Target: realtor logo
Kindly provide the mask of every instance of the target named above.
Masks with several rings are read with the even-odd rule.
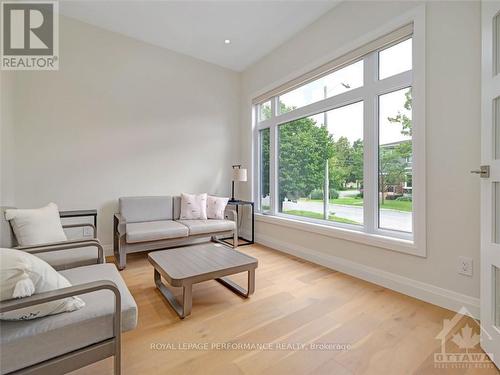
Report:
[[[480,347],[480,333],[483,332],[485,340],[491,340],[491,336],[481,327],[480,323],[476,321],[470,312],[463,306],[456,315],[451,319],[443,319],[443,328],[435,338],[441,341],[440,350],[434,353],[434,368],[446,369],[449,368],[453,369],[484,368],[493,368],[494,366],[490,359],[492,355],[483,352]],[[466,321],[466,317],[471,318]]]
[[[0,68],[4,70],[58,70],[58,3],[54,1],[35,2],[5,1],[1,3],[1,19],[2,27]]]

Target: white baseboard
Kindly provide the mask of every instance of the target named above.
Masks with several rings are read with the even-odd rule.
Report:
[[[328,255],[309,248],[304,247],[278,240],[269,236],[256,234],[256,242],[274,249],[347,274],[358,278],[367,281],[444,308],[457,312],[464,306],[474,318],[479,319],[479,312],[480,306],[479,299],[409,278],[375,268],[364,265],[332,255]]]

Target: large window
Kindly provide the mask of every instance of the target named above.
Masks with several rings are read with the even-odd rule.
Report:
[[[414,164],[416,150],[414,137],[415,127],[413,123],[413,80],[414,44],[412,28],[405,35],[397,34],[393,40],[384,39],[379,46],[341,63],[337,68],[331,67],[322,74],[316,74],[301,84],[294,83],[291,89],[273,93],[255,105],[258,149],[258,192],[257,207],[263,214],[344,228],[413,242],[415,230],[415,213],[414,198],[420,187]]]

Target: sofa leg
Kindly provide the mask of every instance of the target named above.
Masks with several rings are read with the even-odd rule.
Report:
[[[121,375],[121,353],[115,353],[114,358],[114,375]]]
[[[233,234],[233,249],[239,248],[238,247],[238,242],[239,244],[238,235],[236,231]]]
[[[114,253],[115,263],[117,267],[120,271],[124,269],[126,265],[126,253],[120,245],[119,243],[118,246],[118,247]]]
[[[126,266],[126,253],[122,251],[121,250],[118,254],[117,259],[115,255],[117,267],[120,271],[123,270]]]

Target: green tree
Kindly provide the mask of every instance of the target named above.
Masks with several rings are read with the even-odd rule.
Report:
[[[407,164],[406,159],[402,158],[397,148],[388,147],[386,148],[381,148],[379,159],[379,181],[381,192],[381,202],[383,205],[385,199],[384,195],[387,191],[389,186],[399,185],[406,180],[406,170]]]
[[[363,179],[364,165],[364,145],[362,140],[359,139],[353,142],[352,151],[352,162],[350,172],[350,177],[349,182],[353,182],[357,184],[357,188],[360,188],[360,182],[362,183]]]
[[[407,136],[412,137],[412,119],[405,114],[399,111],[395,117],[389,117],[388,120],[389,122],[401,125],[402,129],[401,130],[401,134]],[[411,113],[412,109],[412,89],[410,88],[405,94],[405,102],[403,105],[405,109]]]
[[[261,153],[260,157],[261,163],[261,174],[260,178],[261,190],[261,196],[264,197],[269,196],[270,192],[269,186],[270,174],[270,129],[268,128],[260,131],[260,141],[261,145],[260,147]]]
[[[392,147],[381,147],[379,158],[379,187],[381,191],[381,202],[383,205],[385,199],[384,195],[387,191],[389,186],[400,185],[406,181],[407,175],[408,160],[412,154],[412,144],[411,140],[406,140]],[[412,137],[412,119],[405,113],[399,110],[395,117],[388,117],[389,122],[396,125],[401,126],[401,134],[408,137]],[[411,113],[412,107],[412,93],[410,88],[405,94],[405,100],[403,107]]]
[[[302,118],[279,126],[279,201],[281,206],[285,198],[289,200],[296,200],[301,197],[306,197],[315,189],[320,189],[323,187],[325,171],[326,161],[332,157],[333,153],[333,143],[332,138],[325,126],[318,127],[315,121],[310,118]]]
[[[344,189],[347,182],[349,182],[352,159],[352,150],[350,142],[347,138],[342,136],[336,141],[332,141],[333,150],[333,154],[329,161],[329,186],[337,190]]]

